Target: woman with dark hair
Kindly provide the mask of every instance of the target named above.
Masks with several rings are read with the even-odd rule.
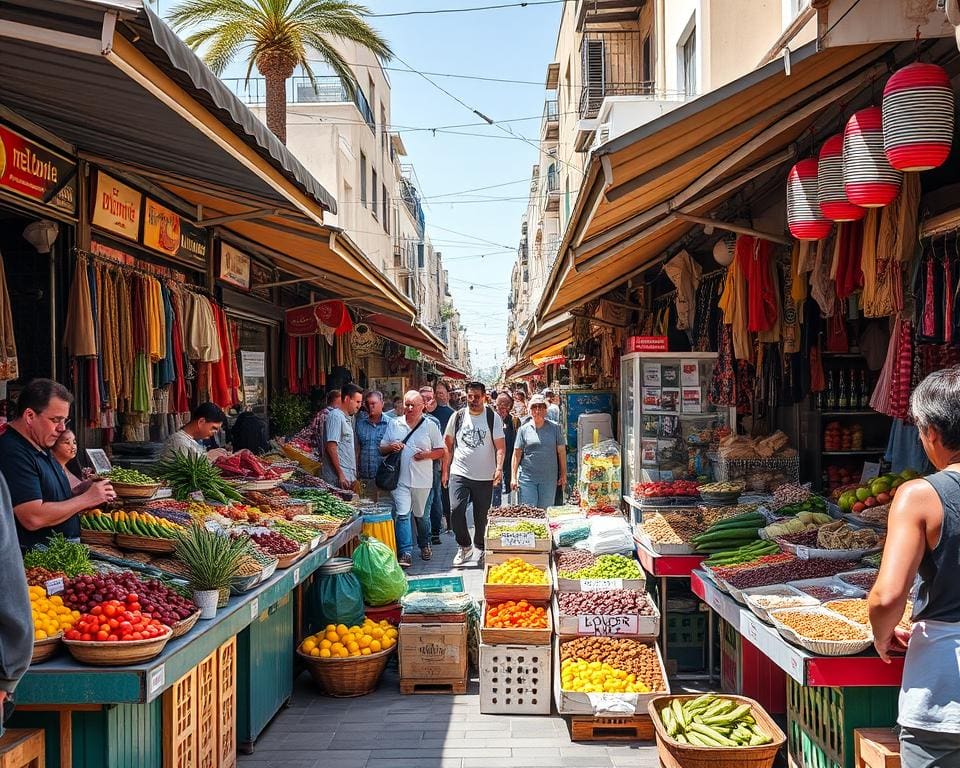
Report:
[[[77,476],[71,468],[70,464],[76,464],[78,449],[76,435],[72,430],[67,429],[59,437],[51,450],[53,456],[61,466],[70,484],[71,489],[74,489],[82,483],[81,478]],[[76,465],[74,468],[79,469]]]
[[[924,450],[937,472],[924,478],[909,480],[896,488],[888,517],[887,536],[878,577],[869,597],[869,612],[877,653],[887,663],[891,652],[906,652],[898,712],[902,768],[960,767],[960,589],[956,588],[960,577],[960,365],[933,373],[923,380],[911,395],[911,412]],[[919,574],[919,590],[913,605],[913,627],[908,630],[900,626],[911,590]]]

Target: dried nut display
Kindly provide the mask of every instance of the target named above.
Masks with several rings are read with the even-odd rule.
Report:
[[[509,505],[491,508],[488,513],[488,518],[529,519],[546,519],[546,511],[547,510],[529,505],[520,504],[518,505]]]
[[[745,487],[744,483],[740,482],[724,481],[722,482],[717,482],[700,485],[699,489],[702,494],[713,494],[717,495],[734,494],[738,494],[743,492]]]
[[[596,563],[597,556],[585,550],[580,550],[569,549],[565,550],[558,550],[555,555],[555,563],[558,571],[576,571],[580,569],[590,567]]]
[[[637,524],[637,528],[645,534],[653,542],[660,544],[683,544],[684,541],[661,514],[657,513],[647,516],[643,522]]]
[[[873,587],[878,575],[878,571],[873,570],[869,571],[864,571],[857,573],[840,575],[840,577],[843,582],[868,591]]]
[[[785,611],[775,611],[771,615],[777,622],[793,630],[798,636],[811,640],[839,641],[858,640],[866,640],[870,634],[864,629],[837,618],[832,617],[821,612]]]
[[[609,590],[596,592],[561,592],[557,594],[558,604],[561,614],[569,616],[584,615],[653,615],[655,611],[642,590]]]
[[[861,625],[870,626],[868,603],[866,599],[851,599],[833,600],[825,603],[824,607],[837,613]],[[912,601],[908,601],[899,625],[904,628],[909,628],[912,624],[911,620],[913,609]]]
[[[797,595],[792,593],[788,595],[773,594],[767,595],[752,595],[748,597],[749,601],[763,610],[770,611],[789,608],[804,607],[811,606],[815,600],[808,596]]]
[[[644,684],[651,691],[664,691],[664,683],[657,654],[653,646],[644,644],[633,640],[602,637],[580,637],[560,644],[560,662],[570,659],[591,662],[605,663],[614,668],[636,676],[637,682]]]
[[[794,581],[817,578],[831,577],[845,571],[853,570],[857,564],[852,561],[829,560],[822,558],[813,558],[806,560],[792,559],[772,565],[765,565],[755,568],[749,568],[724,576],[725,581],[736,589],[741,589],[778,584]]]
[[[844,590],[838,586],[822,585],[804,585],[796,588],[813,598],[821,602],[838,599],[844,597]]]
[[[879,542],[879,538],[876,532],[869,528],[856,529],[841,521],[836,521],[820,527],[818,531],[817,546],[826,549],[871,549],[877,546]]]

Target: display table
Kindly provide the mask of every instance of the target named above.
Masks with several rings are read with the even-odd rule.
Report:
[[[294,627],[291,595],[308,576],[361,533],[362,520],[357,518],[290,568],[278,571],[268,580],[246,594],[231,597],[227,606],[219,610],[215,619],[199,622],[186,636],[170,641],[160,656],[146,664],[112,667],[94,667],[74,662],[65,650],[49,661],[30,668],[16,689],[17,711],[13,727],[44,727],[47,731],[47,768],[78,766],[93,768],[106,765],[113,767],[160,768],[166,762],[162,752],[169,739],[165,693],[187,679],[203,662],[233,654],[233,660],[227,659],[235,676],[237,721],[241,726],[251,718],[248,709],[251,699],[268,700],[273,712],[261,713],[259,720],[268,722],[284,701],[271,701],[261,688],[257,697],[242,696],[244,690],[257,690],[268,660],[258,657],[258,647],[246,637],[251,627],[266,615],[283,617],[283,637],[290,639],[288,658],[292,660]],[[293,662],[273,685],[292,690]],[[171,693],[189,695],[189,689]]]

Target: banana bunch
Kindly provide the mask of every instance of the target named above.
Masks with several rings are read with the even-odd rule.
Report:
[[[115,532],[122,534],[167,539],[173,539],[182,527],[168,520],[156,517],[149,513],[133,511],[128,512],[122,510],[114,513]]]

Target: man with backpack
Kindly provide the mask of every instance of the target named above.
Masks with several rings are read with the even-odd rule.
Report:
[[[480,382],[470,382],[467,386],[467,407],[457,411],[447,424],[445,439],[447,448],[442,475],[443,485],[448,486],[451,502],[451,521],[459,548],[452,565],[458,567],[473,561],[479,562],[483,555],[485,526],[494,488],[502,482],[505,444],[503,423],[499,415],[485,403],[486,387]],[[473,504],[474,535],[472,541],[466,519],[467,506]]]

